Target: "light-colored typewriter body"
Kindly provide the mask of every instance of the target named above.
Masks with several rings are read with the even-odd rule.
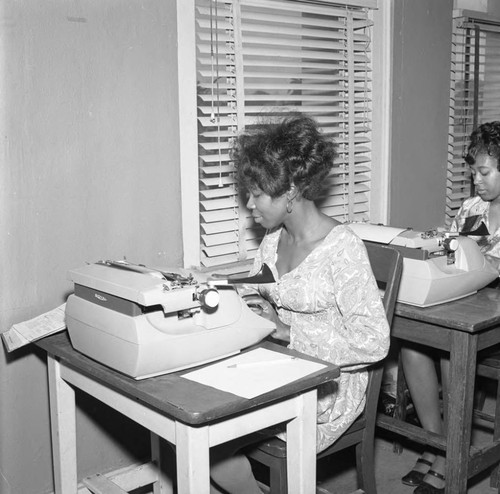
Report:
[[[139,272],[109,266],[104,263],[96,263],[72,270],[69,275],[75,285],[75,293],[69,296],[66,306],[66,321],[71,341],[75,349],[90,357],[135,379],[139,379],[167,373],[225,357],[259,342],[275,329],[275,325],[254,313],[245,303],[232,286],[211,287],[205,283],[198,283],[191,277],[191,284],[178,284],[162,277],[163,271],[150,270],[146,268]],[[214,307],[205,307],[204,297],[219,298]],[[180,278],[186,279],[179,269]]]
[[[425,307],[455,300],[472,294],[484,287],[498,277],[498,272],[486,261],[477,244],[472,238],[455,234],[432,232],[423,232],[364,223],[353,223],[348,226],[363,240],[386,244],[399,250],[403,256],[403,269],[398,296],[398,301],[416,306]]]

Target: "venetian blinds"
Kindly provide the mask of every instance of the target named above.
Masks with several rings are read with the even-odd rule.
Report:
[[[331,2],[280,0],[196,0],[197,85],[201,245],[201,265],[208,267],[251,259],[263,235],[252,223],[244,198],[239,198],[234,184],[230,150],[232,140],[242,128],[278,118],[289,112],[305,112],[320,123],[323,132],[337,142],[339,155],[327,184],[328,192],[318,204],[327,214],[342,221],[368,219],[371,159],[371,109],[370,22],[367,9],[360,0],[356,0],[357,6],[336,5]],[[367,0],[364,4],[373,6],[373,1]]]
[[[446,217],[447,225],[451,222],[462,202],[474,193],[469,170],[462,157],[468,144],[468,137],[479,124],[494,120],[500,120],[500,21],[482,20],[469,16],[461,16],[454,19],[452,49],[450,117],[449,145],[447,179],[447,198]]]

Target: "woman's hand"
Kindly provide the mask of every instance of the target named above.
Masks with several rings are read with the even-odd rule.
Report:
[[[276,330],[270,335],[274,338],[288,342],[290,341],[290,327],[282,322],[272,304],[262,297],[256,294],[253,294],[242,297],[252,311],[264,318],[273,322],[276,326]]]

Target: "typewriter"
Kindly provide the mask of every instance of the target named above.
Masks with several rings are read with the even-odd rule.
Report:
[[[398,297],[398,301],[408,304],[423,307],[431,306],[458,299],[474,293],[487,285],[498,277],[498,272],[486,260],[475,241],[466,234],[443,232],[432,230],[422,232],[413,230],[366,223],[352,223],[348,225],[362,240],[385,244],[398,250],[403,254],[403,268]],[[470,236],[476,232],[469,232]]]
[[[218,279],[198,281],[193,274],[182,270],[159,270],[123,261],[101,261],[69,271],[69,276],[74,284],[74,293],[69,296],[66,305],[66,322],[71,342],[75,349],[95,360],[135,379],[141,379],[195,366],[234,354],[262,340],[275,329],[275,324],[258,315],[247,306],[234,287],[238,283],[269,282],[274,280],[270,269],[265,264],[263,272],[251,278],[235,279]]]

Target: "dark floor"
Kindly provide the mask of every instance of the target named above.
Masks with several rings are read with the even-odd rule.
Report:
[[[400,455],[393,452],[393,441],[397,436],[389,436],[387,432],[383,438],[383,431],[378,433],[376,441],[376,456],[375,461],[377,486],[378,494],[411,494],[415,488],[401,484],[401,477],[412,468],[421,450],[420,446],[409,441],[403,444],[403,451]],[[355,460],[354,451],[345,456],[342,454],[342,459],[333,457],[318,465],[318,475],[319,485],[325,487],[331,494],[347,494],[358,488],[356,481]],[[484,472],[469,480],[468,494],[492,494],[498,491],[489,486],[489,472]],[[492,438],[491,425],[484,423],[474,427],[472,440],[474,445],[487,444]],[[489,396],[484,407],[491,411],[494,407],[494,400]]]
[[[402,454],[393,453],[393,440],[398,436],[390,436],[382,430],[377,435],[375,450],[375,458],[376,478],[378,494],[411,494],[415,488],[401,484],[401,477],[412,468],[421,451],[421,447],[413,442],[404,442]],[[358,488],[356,477],[354,448],[319,461],[317,470],[318,486],[326,491],[319,489],[318,493],[323,492],[333,494],[350,494]],[[470,480],[468,494],[493,494],[499,492],[489,486],[489,472],[484,472]],[[486,443],[491,440],[491,426],[487,424],[481,424],[473,429],[473,444],[477,446]],[[485,408],[493,409],[494,402],[491,398],[487,398]]]
[[[401,477],[411,469],[418,456],[418,451],[409,444],[405,445],[402,454],[393,453],[393,444],[391,438],[377,438],[376,443],[376,478],[378,494],[411,494],[415,488],[401,484]],[[354,452],[349,451],[320,461],[318,465],[318,493],[341,494],[350,494],[357,489]],[[497,490],[489,487],[489,473],[485,473],[476,477],[469,482],[468,494],[495,494]]]
[[[413,444],[406,444],[401,454],[394,454],[392,440],[389,438],[378,438],[376,442],[376,477],[378,494],[411,494],[414,488],[401,484],[401,477],[411,469],[418,456],[419,450]],[[348,494],[357,488],[355,468],[353,466],[355,462],[354,453],[341,459],[333,457],[318,466],[318,475],[319,485],[326,488],[331,494]],[[489,477],[487,473],[473,478],[469,484],[469,494],[492,494],[498,491],[489,487]]]

